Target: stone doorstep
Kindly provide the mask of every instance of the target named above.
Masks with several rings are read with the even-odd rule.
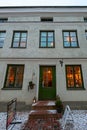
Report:
[[[55,101],[39,101],[33,104],[32,105],[32,110],[55,110],[56,109],[55,105]]]
[[[29,119],[42,119],[53,118],[58,119],[62,117],[62,114],[61,113],[57,113],[57,111],[55,110],[31,110],[29,114]]]

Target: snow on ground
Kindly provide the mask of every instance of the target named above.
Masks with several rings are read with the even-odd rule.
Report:
[[[72,112],[74,119],[74,124],[71,123],[73,122],[67,122],[67,124],[65,130],[87,130],[87,110],[73,110]],[[25,122],[26,122],[28,118],[29,112],[17,112],[16,119],[17,121],[21,121],[23,123],[19,124],[16,124],[13,128],[12,130],[21,130],[21,128]],[[7,113],[6,112],[2,113],[1,111],[0,116],[0,130],[6,130],[6,123]],[[10,126],[8,130],[10,130],[11,129],[12,125],[11,126],[11,127]]]
[[[17,124],[14,125],[14,128],[13,125],[9,125],[8,130],[11,130],[11,128],[12,128],[12,130],[21,130],[21,128],[23,125],[27,120],[28,119],[29,113],[28,112],[17,112],[17,114],[16,114],[16,121],[13,122],[17,122],[17,121],[22,123]],[[0,130],[6,130],[6,119],[7,119],[7,113],[6,112],[3,113],[3,112],[0,112]],[[13,128],[12,127],[13,127]]]

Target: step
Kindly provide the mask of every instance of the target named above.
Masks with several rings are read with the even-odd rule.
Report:
[[[31,110],[29,114],[29,119],[42,119],[53,118],[58,119],[62,117],[62,114],[61,113],[57,113],[57,111],[55,110]]]
[[[55,105],[55,101],[39,101],[33,104],[32,105],[32,110],[55,110],[56,109]]]

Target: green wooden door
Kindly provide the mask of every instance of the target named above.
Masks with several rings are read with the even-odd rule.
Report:
[[[56,97],[56,70],[55,66],[40,66],[40,70],[39,85],[39,100],[54,100]]]

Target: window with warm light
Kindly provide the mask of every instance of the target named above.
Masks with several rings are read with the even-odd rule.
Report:
[[[66,76],[67,88],[70,89],[83,89],[84,88],[83,85],[83,81],[82,77],[81,66],[79,65],[66,65]]]
[[[79,47],[78,42],[77,36],[77,32],[75,31],[63,31],[63,43],[65,48],[75,48]]]
[[[12,47],[15,48],[25,48],[27,43],[27,32],[25,31],[21,32],[23,31],[18,32],[20,31],[14,31],[13,36]]]
[[[40,34],[40,47],[43,48],[54,48],[54,31],[41,31]]]
[[[6,33],[5,31],[0,31],[0,48],[2,48],[4,44],[5,37]]]
[[[23,79],[24,69],[24,65],[8,65],[7,67],[7,71],[6,76],[4,88],[22,88]]]

